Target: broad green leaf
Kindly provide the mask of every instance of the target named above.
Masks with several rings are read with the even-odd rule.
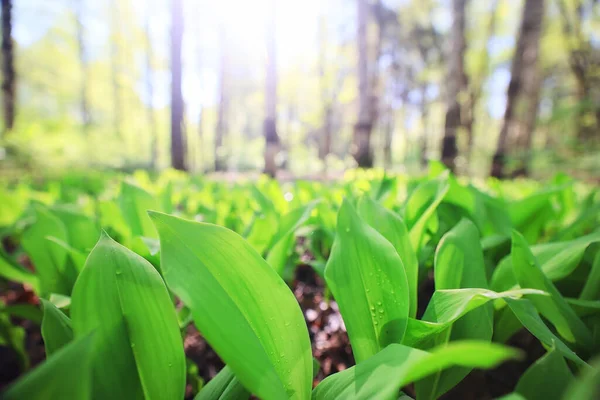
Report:
[[[542,320],[532,302],[526,299],[517,299],[505,298],[504,300],[508,305],[513,313],[526,329],[545,345],[549,347],[555,346],[558,351],[567,358],[579,364],[586,364],[583,360],[564,343],[561,339],[554,335]]]
[[[414,190],[407,202],[404,212],[405,220],[410,232],[411,243],[415,252],[419,253],[423,243],[423,238],[426,232],[426,228],[435,212],[437,206],[441,203],[449,188],[447,181],[447,175],[443,174],[438,178],[434,180],[425,181]]]
[[[588,235],[570,241],[551,243],[547,243],[531,246],[530,250],[537,260],[545,276],[552,281],[558,281],[570,275],[576,268],[579,264],[587,248],[592,244],[600,241],[600,230]],[[509,255],[502,260],[494,271],[491,286],[493,290],[508,290],[517,286],[517,280],[513,272],[512,257]]]
[[[580,318],[585,317],[592,315],[599,314],[600,312],[600,300],[587,300],[567,298],[565,299],[569,305]]]
[[[316,203],[314,202],[300,207],[289,212],[280,219],[279,230],[273,239],[266,259],[269,265],[274,268],[277,273],[281,275],[289,255],[293,248],[295,243],[295,231],[307,221]]]
[[[159,205],[157,199],[143,189],[130,183],[123,182],[121,186],[121,191],[119,199],[119,205],[123,216],[129,227],[132,236],[141,236],[156,239],[157,235],[153,225],[147,214],[147,210],[157,210]]]
[[[94,334],[89,334],[69,344],[51,356],[43,363],[8,388],[1,396],[3,400],[24,400],[73,399],[84,400],[91,399],[91,378],[90,362],[94,339]]]
[[[42,316],[43,314],[39,307],[36,305],[28,303],[14,303],[10,305],[6,306],[2,306],[0,302],[0,311],[8,314],[12,316],[27,320],[39,325],[42,323]]]
[[[453,289],[451,290],[439,290],[435,291],[421,320],[409,319],[407,331],[403,343],[409,346],[423,348],[434,346],[437,335],[449,328],[451,325],[471,311],[483,306],[492,300],[510,298],[518,298],[524,295],[546,295],[542,291],[530,289],[523,289],[498,293],[485,289]]]
[[[520,379],[515,389],[516,392],[522,395],[528,400],[560,400],[564,392],[568,386],[573,380],[573,376],[563,356],[555,348],[551,348],[548,352],[527,369]]]
[[[239,380],[235,376],[229,367],[225,366],[214,378],[210,380],[208,384],[202,388],[200,392],[195,396],[194,400],[240,400],[249,398],[250,394],[243,386]]]
[[[479,232],[473,223],[468,220],[463,219],[443,237],[438,246],[435,258],[434,271],[435,286],[437,290],[467,288],[488,288],[483,252],[480,246]],[[436,341],[436,345],[459,340],[475,340],[490,341],[493,333],[493,310],[491,304],[484,304],[455,321]],[[416,386],[417,398],[422,399],[433,399],[439,397],[460,382],[471,370],[464,368],[452,368],[419,382]],[[439,322],[443,311],[447,311],[441,303],[444,299],[449,305],[453,297],[447,296],[442,292],[432,303],[432,307],[427,308],[423,320],[435,322]],[[479,297],[475,295],[469,303],[476,303],[475,299]]]
[[[68,254],[68,258],[72,263],[72,265],[76,270],[78,274],[83,268],[87,257],[87,253],[84,253],[72,247],[65,242],[54,237],[48,237],[47,239],[55,245],[65,250]]]
[[[531,251],[522,235],[515,231],[513,233],[511,254],[514,274],[521,287],[528,288],[533,288],[545,291],[551,295],[548,297],[533,297],[531,300],[542,315],[546,318],[553,324],[560,335],[568,341],[572,343],[576,343],[583,348],[591,348],[593,345],[593,340],[591,334],[586,326],[576,315],[550,280],[544,275]]]
[[[228,229],[210,224],[193,222],[158,213],[150,213],[159,233],[161,244],[161,263],[164,277],[171,290],[191,309],[194,321],[205,338],[248,390],[260,398],[269,399],[287,398],[304,399],[309,396],[312,379],[312,356],[307,328],[300,308],[294,296],[282,279],[243,238]]]
[[[600,398],[600,358],[598,356],[591,364],[593,368],[586,368],[582,369],[580,374],[571,384],[566,391],[563,400],[595,400]]]
[[[259,214],[254,217],[250,231],[246,238],[249,244],[252,245],[259,254],[264,254],[266,251],[273,238],[277,232],[278,221],[277,216],[273,213],[268,213],[265,215]]]
[[[68,270],[67,265],[67,251],[49,240],[48,237],[53,237],[64,242],[68,242],[68,238],[66,229],[61,221],[44,208],[38,205],[35,209],[36,221],[23,233],[22,240],[22,246],[31,259],[35,268],[36,273],[39,278],[42,294],[46,294],[51,292],[69,295],[77,272]]]
[[[73,332],[70,319],[66,315],[50,302],[44,299],[41,299],[44,311],[41,328],[41,332],[47,356],[51,355],[72,341],[73,337]]]
[[[384,207],[367,196],[363,196],[359,201],[358,206],[358,213],[361,218],[384,237],[393,245],[401,259],[404,266],[408,284],[410,310],[408,315],[412,318],[416,317],[417,305],[417,295],[418,273],[419,266],[417,257],[411,245],[410,239],[407,228],[403,221],[398,215]]]
[[[63,223],[66,229],[69,240],[69,245],[75,249],[82,251],[89,252],[95,245],[100,235],[100,230],[98,225],[94,219],[82,213],[65,206],[56,206],[51,209],[51,212],[59,218]]]
[[[360,218],[346,199],[338,212],[337,236],[325,270],[326,281],[338,304],[345,323],[352,346],[353,353],[357,363],[367,359],[391,343],[400,343],[406,330],[409,311],[409,298],[408,285],[403,263],[393,245]]]
[[[167,290],[158,272],[145,260],[103,234],[91,253],[73,289],[71,311],[72,324],[76,339],[94,331],[98,345],[93,353],[94,398],[137,399],[178,399],[183,397],[185,382],[185,359],[175,311]]]
[[[451,343],[428,352],[398,344],[391,344],[380,352],[353,367],[330,376],[323,380],[315,389],[312,396],[313,400],[358,399],[396,399],[400,388],[410,383],[421,379],[435,372],[455,365],[473,368],[492,368],[507,360],[519,358],[520,354],[517,350],[497,344],[472,341]]]
[[[18,357],[20,370],[25,372],[29,367],[29,359],[25,344],[25,331],[23,327],[11,324],[10,316],[8,313],[0,312],[0,344],[8,347],[14,351]],[[3,304],[1,300],[0,299],[0,304]]]
[[[600,300],[600,250],[595,255],[590,272],[579,297],[583,300]]]
[[[40,285],[39,280],[37,275],[30,271],[18,265],[12,263],[5,259],[0,254],[0,275],[10,281],[26,284],[30,285],[36,294],[40,294]]]

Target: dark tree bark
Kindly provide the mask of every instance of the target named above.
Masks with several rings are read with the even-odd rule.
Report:
[[[12,0],[2,0],[2,64],[3,80],[2,85],[4,120],[4,128],[6,132],[11,131],[14,125],[15,116],[16,90],[16,75],[14,65],[14,45],[12,35]]]
[[[442,161],[451,171],[455,171],[455,160],[458,154],[457,141],[457,134],[459,130],[464,129],[461,107],[461,94],[466,93],[467,85],[467,77],[464,70],[464,57],[466,49],[465,28],[465,12],[467,0],[452,0],[453,20],[451,34],[451,46],[448,56],[447,104],[444,135],[442,145],[442,153],[441,157]]]
[[[357,41],[358,63],[357,68],[359,97],[358,112],[358,119],[354,127],[354,131],[353,156],[360,168],[369,168],[373,166],[373,156],[371,148],[371,134],[373,126],[373,111],[372,96],[369,78],[368,51],[368,43],[367,32],[369,5],[367,0],[357,0]]]
[[[183,134],[184,124],[184,107],[181,84],[182,78],[182,66],[181,51],[183,31],[183,13],[182,0],[172,0],[171,21],[171,166],[175,169],[182,170],[186,170],[184,140]]]
[[[154,94],[153,71],[152,61],[153,59],[153,49],[150,29],[149,12],[147,12],[144,27],[146,43],[145,66],[146,72],[145,76],[146,84],[146,90],[148,98],[147,117],[148,130],[151,138],[151,146],[150,165],[152,169],[156,169],[158,162],[158,133],[156,125],[156,120],[154,106]]]
[[[544,0],[526,0],[524,6],[521,24],[511,70],[511,78],[507,93],[507,101],[503,124],[499,135],[497,149],[492,161],[491,175],[498,178],[505,178],[509,175],[506,169],[506,161],[509,151],[515,153],[518,163],[516,170],[511,173],[511,175],[527,174],[532,135],[537,115],[541,80],[538,62],[539,54],[539,47],[544,11]]]
[[[388,169],[392,168],[393,164],[393,158],[392,149],[393,141],[394,119],[394,111],[390,103],[385,109],[385,123],[383,131],[384,136],[383,145],[383,154],[384,168]]]
[[[265,139],[264,168],[264,172],[271,177],[275,177],[277,171],[276,158],[280,148],[280,141],[277,130],[277,121],[276,117],[277,101],[277,75],[276,64],[275,25],[275,0],[270,0],[268,8],[266,40],[267,55],[265,85],[265,106],[264,133]]]
[[[87,86],[89,79],[89,71],[85,45],[84,28],[82,20],[83,16],[83,0],[75,0],[74,9],[75,7],[75,13],[76,33],[79,59],[81,76],[80,89],[80,109],[84,132],[86,132],[91,122],[91,117],[88,102],[88,91]]]
[[[227,51],[226,34],[224,26],[220,26],[221,48],[219,94],[219,99],[217,115],[217,121],[215,133],[214,150],[214,171],[222,171],[226,169],[227,159],[224,149],[224,138],[227,133],[227,116],[228,104],[227,81]]]

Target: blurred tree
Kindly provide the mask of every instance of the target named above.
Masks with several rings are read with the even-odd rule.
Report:
[[[2,88],[3,98],[4,120],[4,130],[8,131],[12,130],[14,124],[15,114],[16,76],[14,64],[14,46],[12,34],[12,0],[2,0],[2,65],[3,77]]]
[[[217,121],[215,133],[214,150],[214,171],[222,171],[226,170],[227,164],[228,153],[224,145],[224,140],[228,130],[228,125],[227,121],[229,117],[228,112],[228,106],[229,102],[228,95],[228,72],[227,35],[225,27],[222,23],[219,28],[220,44],[221,42],[220,51],[219,80],[219,98],[217,114]]]
[[[447,106],[446,110],[444,135],[442,145],[442,161],[450,170],[455,171],[455,160],[458,154],[457,141],[457,132],[465,128],[464,124],[465,118],[461,110],[463,101],[462,98],[467,92],[467,77],[465,73],[464,60],[466,48],[465,29],[465,11],[467,0],[452,0],[452,13],[453,21],[451,31],[451,44],[447,58],[448,62],[447,94]]]
[[[279,152],[280,142],[277,130],[277,84],[276,49],[275,10],[276,0],[269,0],[267,9],[266,28],[266,46],[267,52],[266,56],[265,95],[265,108],[264,131],[265,141],[264,164],[264,172],[270,176],[275,177],[277,169],[276,157]]]
[[[328,45],[327,36],[327,19],[323,12],[319,17],[318,35],[319,39],[319,56],[318,60],[319,78],[320,93],[322,104],[322,123],[321,134],[319,138],[319,157],[323,164],[325,171],[327,170],[327,156],[331,153],[332,130],[333,97],[330,93],[329,82],[326,71],[327,69],[327,49]]]
[[[582,26],[585,22],[586,15],[590,18],[594,18],[593,8],[597,1],[573,0],[569,2],[565,0],[557,0],[562,25],[569,58],[569,65],[576,82],[577,109],[576,120],[577,137],[582,145],[595,138],[600,139],[600,95],[596,102],[592,93],[592,89],[600,84],[600,51],[591,45],[591,36],[585,35]]]
[[[517,165],[511,175],[527,175],[531,148],[532,135],[535,128],[539,99],[541,80],[538,62],[539,47],[544,11],[544,0],[526,0],[523,9],[523,13],[511,70],[511,79],[508,87],[506,108],[503,123],[498,140],[497,149],[492,161],[491,175],[498,178],[504,178],[508,176],[506,168],[508,153],[512,152],[517,160]]]
[[[172,0],[171,11],[171,166],[175,169],[182,170],[186,170],[184,136],[183,137],[184,123],[184,107],[181,83],[182,81],[182,61],[181,54],[183,30],[183,7],[182,0]]]
[[[368,168],[373,166],[373,156],[371,146],[371,134],[374,122],[374,112],[371,83],[369,79],[369,58],[368,39],[367,35],[368,31],[368,23],[369,7],[368,0],[357,0],[357,64],[358,86],[358,118],[354,127],[353,150],[352,154],[359,167]]]

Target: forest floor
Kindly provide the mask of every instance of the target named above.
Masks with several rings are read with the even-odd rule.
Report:
[[[354,358],[346,330],[336,302],[327,298],[325,284],[309,265],[303,264],[297,266],[291,286],[303,312],[311,340],[313,356],[319,361],[320,368],[314,379],[314,386],[327,376],[350,367],[354,365]],[[527,367],[543,354],[544,350],[537,340],[527,331],[523,330],[510,339],[509,345],[525,350],[526,359],[506,363],[495,369],[486,371],[474,370],[458,385],[441,398],[445,400],[490,400],[513,391],[518,380]],[[194,325],[187,326],[184,342],[186,357],[197,365],[200,377],[206,382],[213,378],[225,364],[202,337]],[[26,333],[25,344],[32,368],[45,359],[45,351],[39,324],[13,317],[13,322],[23,327]],[[7,347],[0,345],[0,390],[18,377],[20,373],[18,357]],[[23,304],[39,304],[39,300],[33,292],[18,284],[9,283],[0,293],[0,298],[6,305]],[[434,290],[432,277],[421,285],[419,292],[419,314],[421,316]],[[189,383],[186,392],[186,399],[193,399],[193,387]],[[411,385],[402,390],[413,398],[414,391]],[[30,268],[28,260],[21,260],[24,265]]]

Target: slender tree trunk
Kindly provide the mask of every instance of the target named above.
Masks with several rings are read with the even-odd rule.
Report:
[[[204,134],[204,109],[205,108],[201,107],[198,116],[198,128],[197,132],[198,138],[198,143],[199,151],[198,149],[197,167],[201,172],[205,172],[205,162],[204,145],[205,141]]]
[[[373,156],[371,148],[371,134],[373,126],[373,116],[371,92],[369,79],[368,52],[368,43],[367,32],[369,5],[367,0],[357,0],[357,41],[358,63],[357,67],[359,99],[358,119],[354,127],[354,131],[353,156],[359,167],[368,168],[373,166]]]
[[[14,125],[15,116],[16,92],[16,75],[14,65],[14,45],[12,35],[12,0],[2,0],[2,64],[3,80],[2,85],[4,120],[4,129],[6,132],[11,131]]]
[[[275,31],[275,0],[270,0],[268,8],[266,40],[267,48],[266,73],[265,86],[265,109],[264,132],[265,139],[264,168],[264,172],[270,176],[275,177],[277,171],[276,158],[280,148],[280,140],[277,131],[277,81]]]
[[[118,4],[117,0],[112,0],[110,7],[112,12],[111,21],[111,36],[110,43],[111,53],[110,57],[111,69],[112,97],[113,115],[113,129],[116,136],[122,139],[122,131],[121,127],[122,123],[122,114],[123,104],[121,96],[120,76],[119,65],[119,52],[120,29]]]
[[[83,126],[83,131],[86,133],[91,123],[91,117],[88,104],[88,94],[87,85],[89,78],[89,71],[85,47],[84,28],[82,21],[83,15],[83,0],[75,0],[74,8],[75,12],[76,34],[81,75],[80,90],[80,109]]]
[[[183,118],[184,107],[181,84],[182,78],[182,66],[181,51],[183,31],[183,17],[182,0],[172,0],[171,31],[171,166],[175,169],[182,170],[186,170],[183,130],[184,119]]]
[[[531,140],[537,114],[540,86],[541,82],[538,61],[539,47],[544,11],[544,0],[527,0],[524,5],[523,14],[511,70],[511,78],[507,93],[507,103],[503,123],[498,140],[497,149],[492,161],[491,175],[498,178],[504,178],[508,176],[506,169],[506,159],[509,151],[516,151],[519,163],[516,173],[527,173]]]
[[[224,26],[220,26],[221,50],[219,86],[219,101],[217,115],[217,121],[215,134],[214,151],[214,171],[222,171],[226,169],[227,159],[223,142],[224,142],[224,138],[227,133],[227,116],[228,104],[227,81],[227,53],[226,34]]]
[[[150,133],[151,141],[151,146],[150,165],[152,169],[156,169],[158,165],[158,130],[157,132],[154,104],[154,95],[153,72],[152,59],[153,61],[153,49],[150,28],[150,14],[147,10],[144,28],[146,43],[145,65],[146,71],[145,77],[146,81],[146,90],[148,98],[147,113],[148,132]]]
[[[465,12],[467,0],[452,0],[453,12],[453,23],[451,33],[452,37],[451,40],[452,44],[448,58],[447,104],[444,135],[442,145],[442,161],[451,171],[455,171],[455,160],[458,154],[457,141],[457,134],[460,129],[464,129],[462,114],[461,94],[466,92],[467,84],[467,78],[464,69],[464,57],[466,49],[465,28]]]
[[[425,82],[421,87],[421,108],[420,112],[421,116],[422,133],[420,143],[420,163],[422,168],[425,169],[428,163],[427,148],[427,142],[429,134],[428,130],[428,126],[429,110],[426,91],[427,91],[427,85]]]
[[[384,131],[383,149],[384,167],[386,169],[392,168],[393,164],[392,146],[393,144],[394,112],[390,103],[388,105],[386,112]]]

